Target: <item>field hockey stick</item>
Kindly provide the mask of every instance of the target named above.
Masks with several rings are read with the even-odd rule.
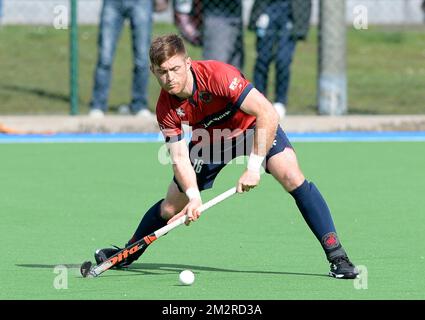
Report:
[[[159,238],[177,227],[185,223],[188,218],[186,214],[178,219],[139,240],[133,243],[112,256],[107,260],[93,267],[91,261],[87,261],[82,264],[80,268],[81,275],[84,277],[96,277],[121,262],[126,258],[134,254],[140,250],[146,247]],[[217,196],[204,204],[198,209],[201,213],[224,200],[236,193],[236,187],[234,187]]]

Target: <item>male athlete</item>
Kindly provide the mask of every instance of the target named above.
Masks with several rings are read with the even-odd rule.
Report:
[[[298,165],[296,156],[292,146],[278,123],[279,117],[272,105],[236,68],[218,61],[193,61],[187,55],[182,39],[176,35],[167,35],[156,38],[152,43],[150,50],[151,70],[162,89],[158,100],[156,112],[158,122],[165,139],[173,165],[174,174],[165,199],[161,199],[146,212],[134,234],[126,246],[140,239],[184,215],[188,216],[187,224],[198,219],[200,214],[198,210],[202,203],[200,191],[211,188],[218,173],[229,161],[240,155],[249,155],[247,167],[237,182],[237,193],[246,192],[260,183],[260,171],[262,166],[292,195],[307,224],[321,244],[331,267],[329,275],[338,278],[353,279],[358,275],[358,271],[350,261],[338,238],[328,206],[315,185],[306,180]],[[95,254],[96,262],[101,263],[121,249],[117,247],[97,250]],[[182,135],[182,125],[185,121],[193,128],[192,140],[188,147]],[[122,261],[118,267],[126,267],[141,256],[143,249]]]

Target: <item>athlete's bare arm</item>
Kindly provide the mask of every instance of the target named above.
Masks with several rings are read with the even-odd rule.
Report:
[[[188,148],[184,139],[179,141],[167,144],[171,156],[174,174],[181,188],[185,192],[189,199],[188,203],[183,210],[167,222],[170,223],[181,216],[187,214],[189,219],[188,224],[192,221],[197,220],[200,214],[197,209],[202,205],[202,203],[197,184],[196,175],[190,161]]]
[[[275,136],[279,120],[279,116],[272,105],[257,89],[253,88],[248,94],[241,105],[241,110],[256,117],[256,127],[254,137],[254,143],[252,152],[260,156],[265,156],[271,147]]]
[[[260,181],[260,170],[261,163],[272,145],[276,132],[279,120],[279,116],[271,104],[259,91],[254,88],[248,93],[241,106],[241,110],[256,117],[256,126],[254,136],[254,142],[247,168],[238,181],[237,186],[237,191],[240,192],[248,191],[258,185]]]

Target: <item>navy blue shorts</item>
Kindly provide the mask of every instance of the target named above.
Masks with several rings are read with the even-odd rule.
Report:
[[[225,167],[230,161],[237,157],[244,155],[248,155],[251,153],[254,131],[253,129],[249,129],[236,138],[220,144],[214,145],[210,145],[209,150],[200,147],[196,144],[190,143],[189,148],[190,159],[196,174],[198,187],[200,191],[212,188],[214,181],[221,169]],[[286,147],[293,148],[286,135],[280,126],[278,126],[273,144],[266,156],[266,163],[274,155],[283,151]],[[183,191],[174,175],[173,179],[182,193]]]

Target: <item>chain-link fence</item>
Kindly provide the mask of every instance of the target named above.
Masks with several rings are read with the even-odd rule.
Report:
[[[350,24],[354,18],[356,10],[362,7],[366,8],[368,12],[370,24],[402,25],[423,24],[425,21],[425,15],[424,11],[421,7],[423,0],[345,0],[346,4],[346,15],[347,23]],[[70,0],[0,0],[0,13],[3,12],[3,24],[39,24],[51,25],[55,15],[55,7],[60,6],[68,6]],[[78,0],[79,4],[79,23],[84,24],[97,24],[99,21],[99,15],[102,5],[102,0]],[[242,4],[242,13],[245,24],[247,24],[254,0],[241,0]],[[320,0],[312,0],[312,13],[311,22],[317,25],[319,17],[319,4]],[[213,2],[221,3],[226,8],[225,11],[232,7],[236,10],[238,1],[232,0],[211,0],[206,2],[215,3]],[[155,15],[157,20],[166,21],[171,22],[172,18],[171,6],[167,12]],[[260,2],[266,3],[266,0]]]
[[[293,114],[394,113],[425,113],[423,103],[425,96],[417,89],[424,86],[425,70],[423,63],[425,42],[424,33],[425,14],[421,0],[170,0],[168,7],[160,12],[152,12],[153,20],[152,36],[179,31],[187,41],[189,52],[194,59],[217,59],[236,65],[275,105],[279,112]],[[69,113],[69,77],[70,0],[0,0],[0,114],[20,113]],[[94,76],[99,53],[98,41],[103,0],[78,0],[79,98],[80,113],[87,113],[93,98]],[[121,37],[117,37],[117,47],[113,61],[112,76],[107,102],[111,113],[118,112],[120,105],[130,104],[132,99],[133,57],[130,19],[126,20]],[[150,75],[147,91],[148,107],[153,110],[159,89]],[[119,3],[125,0],[105,0]]]

